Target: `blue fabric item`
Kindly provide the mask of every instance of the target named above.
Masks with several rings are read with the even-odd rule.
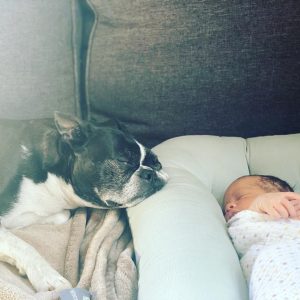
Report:
[[[64,290],[59,293],[60,300],[87,300],[91,299],[91,295],[87,290],[80,288],[75,288],[71,289],[68,289]]]

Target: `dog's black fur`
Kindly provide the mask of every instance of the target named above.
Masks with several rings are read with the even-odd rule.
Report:
[[[71,116],[56,113],[54,119],[14,122],[16,121],[1,121],[0,128],[1,139],[0,156],[0,214],[3,215],[8,213],[15,203],[19,201],[21,184],[26,177],[36,185],[46,182],[49,174],[53,174],[72,186],[77,196],[96,207],[104,208],[127,207],[133,205],[157,191],[164,185],[165,181],[158,175],[161,167],[156,155],[148,149],[142,146],[129,134],[118,126],[111,127],[106,124],[97,124],[93,122],[82,122]],[[123,192],[125,186],[132,191]],[[103,194],[105,199],[100,198]]]
[[[56,271],[30,246],[7,230],[7,228],[20,228],[31,224],[42,223],[61,224],[69,218],[71,209],[81,206],[101,208],[112,208],[129,207],[134,205],[162,188],[166,181],[166,177],[158,160],[154,153],[140,144],[129,134],[117,126],[113,127],[93,122],[82,122],[75,118],[64,114],[56,113],[53,120],[20,121],[0,121],[0,213],[1,220],[0,233],[0,260],[16,265],[21,274],[27,274],[30,281],[37,291],[68,288],[71,284]]]

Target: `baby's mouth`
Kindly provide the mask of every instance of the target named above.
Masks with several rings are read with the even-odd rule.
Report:
[[[228,210],[225,214],[225,220],[228,221],[236,214],[239,212],[231,210],[229,212]]]

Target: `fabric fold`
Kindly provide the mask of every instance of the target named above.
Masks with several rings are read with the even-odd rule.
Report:
[[[125,210],[101,210],[80,208],[75,211],[73,216],[66,224],[58,225],[35,225],[14,232],[21,238],[35,247],[43,257],[75,287],[80,287],[89,290],[94,300],[133,300],[137,299],[138,281],[138,273],[134,258],[133,242],[127,216]],[[27,279],[20,276],[15,269],[1,262],[0,269],[5,271],[0,273],[0,299],[6,300],[35,300],[54,300],[59,298],[57,291],[52,291],[36,293]],[[9,280],[4,276],[10,272]]]

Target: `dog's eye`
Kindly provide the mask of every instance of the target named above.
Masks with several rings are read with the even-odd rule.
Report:
[[[136,164],[133,164],[135,163],[129,160],[125,159],[120,158],[122,159],[119,159],[117,160],[119,163],[121,165],[125,167],[125,166],[128,167],[136,167]]]
[[[129,164],[129,161],[125,158],[119,158],[116,160],[120,163],[125,164]]]
[[[119,166],[124,168],[125,169],[132,171],[134,171],[138,169],[139,167],[139,162],[138,162],[131,160],[118,160],[119,164]]]

